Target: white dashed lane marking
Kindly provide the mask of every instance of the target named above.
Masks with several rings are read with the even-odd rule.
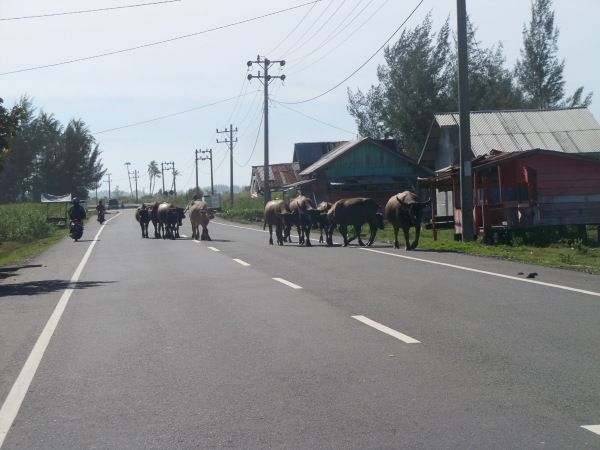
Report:
[[[600,425],[585,425],[581,427],[596,434],[600,435]]]
[[[220,250],[214,247],[206,247],[209,249],[215,252],[219,252]]]
[[[284,279],[275,277],[273,280],[277,281],[294,289],[302,289],[302,287],[298,285]]]
[[[250,266],[250,264],[240,259],[234,258],[233,260],[243,266]]]
[[[372,320],[364,316],[360,315],[356,315],[351,317],[355,319],[382,332],[398,339],[406,343],[420,343],[420,341],[399,332],[386,326]]]

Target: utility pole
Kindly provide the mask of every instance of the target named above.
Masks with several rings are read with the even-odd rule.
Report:
[[[196,185],[196,195],[199,195],[200,191],[199,191],[198,172],[198,162],[199,158],[198,157],[198,153],[201,152],[197,149],[195,149],[195,165]]]
[[[107,178],[108,188],[108,198],[110,201],[111,197],[111,175],[113,174],[108,173],[106,174]]]
[[[162,187],[162,195],[164,196],[165,191],[164,178],[164,162],[161,162],[161,169]]]
[[[137,169],[133,171],[133,177],[135,181],[135,192],[136,204],[139,200],[138,199],[138,186],[137,182],[139,177],[139,173]]]
[[[276,63],[279,63],[281,67],[285,65],[285,60],[280,60],[272,61],[263,56],[262,60],[259,54],[256,60],[247,62],[247,66],[251,68],[253,64],[258,64],[263,70],[263,74],[259,71],[257,75],[248,74],[247,79],[259,78],[264,87],[264,200],[265,204],[271,199],[271,195],[269,183],[269,153],[268,102],[268,87],[271,80],[279,78],[284,81],[286,77],[285,75],[275,76],[269,75],[268,71],[271,66]]]
[[[216,130],[217,133],[229,133],[229,139],[225,139],[221,141],[216,140],[217,143],[224,143],[229,144],[230,154],[230,202],[233,207],[233,144],[237,141],[237,137],[233,140],[233,131],[237,132],[237,126],[234,131],[231,123],[229,129],[225,128],[223,131]]]
[[[173,161],[169,164],[171,164],[173,177],[173,191],[175,197],[176,195],[176,176],[177,174],[175,168],[175,164]]]
[[[128,177],[130,189],[130,195],[131,197],[133,196],[131,180],[130,174],[131,176],[130,167],[131,163],[129,162],[125,162],[125,164],[123,164],[127,166]]]
[[[474,236],[473,223],[473,188],[471,160],[470,121],[469,101],[468,78],[468,60],[467,37],[467,18],[465,0],[457,0],[458,69],[459,77],[459,119],[460,171],[460,183],[462,226],[462,241],[467,242],[472,241]]]
[[[215,196],[214,195],[214,191],[213,174],[213,149],[208,149],[206,150],[200,151],[200,153],[204,154],[208,153],[210,155],[207,157],[204,156],[199,159],[201,160],[210,160],[210,164],[211,184],[211,195]]]
[[[165,192],[164,177],[164,170],[169,171],[169,170],[173,171],[173,177],[172,186],[174,191],[175,189],[175,167],[174,162],[162,162],[161,165],[163,181],[163,196]]]

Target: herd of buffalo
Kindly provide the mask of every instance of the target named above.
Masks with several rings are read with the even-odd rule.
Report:
[[[430,201],[422,202],[414,192],[405,191],[390,197],[381,214],[379,205],[372,198],[351,198],[338,200],[334,203],[323,202],[317,205],[307,197],[300,195],[287,204],[284,200],[272,200],[265,205],[263,229],[269,228],[269,244],[273,245],[273,229],[275,229],[277,243],[282,246],[286,242],[291,242],[291,227],[296,226],[299,238],[299,245],[311,246],[310,231],[314,228],[320,230],[320,243],[325,242],[329,246],[333,245],[333,233],[337,226],[346,246],[356,238],[361,246],[365,245],[361,238],[361,229],[364,224],[369,224],[370,234],[366,246],[372,245],[378,229],[383,229],[385,218],[394,228],[395,248],[399,248],[398,235],[399,229],[403,230],[407,251],[417,247],[420,234],[420,227],[424,208]],[[203,200],[194,200],[185,209],[166,202],[161,203],[157,202],[149,206],[143,204],[137,208],[135,216],[141,227],[143,237],[148,238],[148,226],[151,221],[154,228],[154,238],[179,238],[179,229],[187,211],[192,227],[192,239],[211,240],[206,226],[214,216],[212,211]],[[415,226],[415,240],[410,244],[409,237],[409,228]],[[354,227],[354,237],[348,237],[348,226]]]

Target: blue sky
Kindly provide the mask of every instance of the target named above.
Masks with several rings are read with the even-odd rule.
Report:
[[[214,148],[215,183],[229,185],[229,157],[225,144],[216,144],[215,128],[238,127],[238,142],[234,150],[234,184],[248,185],[252,166],[263,163],[263,142],[261,130],[262,85],[256,79],[248,83],[246,62],[259,54],[274,59],[286,59],[287,64],[281,71],[276,66],[271,73],[287,75],[285,83],[275,80],[271,86],[272,99],[290,101],[307,99],[328,90],[349,75],[379,47],[418,4],[418,0],[325,0],[313,6],[309,5],[260,20],[156,46],[82,62],[0,76],[0,94],[9,106],[23,94],[31,95],[37,107],[52,113],[64,124],[71,118],[81,118],[96,132],[206,105],[243,94],[239,101],[232,100],[170,118],[97,135],[105,167],[112,173],[113,183],[123,189],[128,185],[126,162],[142,173],[140,184],[147,187],[146,167],[150,161],[173,161],[181,174],[177,181],[178,189],[194,186],[194,149]],[[265,0],[260,2],[183,0],[155,5],[93,13],[1,22],[0,32],[3,54],[0,73],[94,55],[201,31],[302,4],[302,0]],[[294,142],[350,140],[356,136],[356,125],[347,112],[347,87],[366,90],[377,81],[375,68],[384,60],[380,53],[370,63],[340,87],[314,101],[293,106],[294,112],[274,103],[270,110],[270,162],[291,162]],[[600,81],[596,51],[600,46],[600,2],[591,0],[554,0],[555,19],[560,31],[559,53],[566,60],[565,79],[568,94],[581,85],[597,94],[590,111],[600,120]],[[467,9],[478,30],[478,39],[487,47],[500,40],[504,45],[508,68],[513,66],[522,44],[522,27],[530,17],[530,2],[526,0],[467,0]],[[56,0],[52,2],[40,0],[0,0],[0,18],[136,4],[144,0]],[[437,29],[448,15],[454,28],[456,2],[452,0],[425,0],[406,26],[415,27],[430,10]],[[200,162],[200,186],[210,184],[208,162]],[[350,26],[342,26],[356,16]]]

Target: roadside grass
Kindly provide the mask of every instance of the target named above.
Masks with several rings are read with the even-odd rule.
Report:
[[[60,228],[47,222],[47,207],[41,204],[27,203],[13,204],[0,205],[0,266],[5,266],[22,262],[38,254],[63,238],[66,234],[66,228]]]

